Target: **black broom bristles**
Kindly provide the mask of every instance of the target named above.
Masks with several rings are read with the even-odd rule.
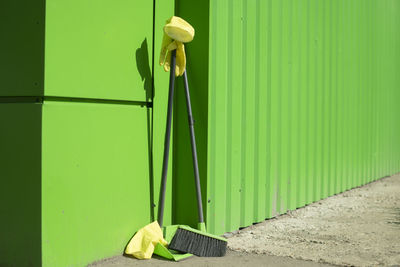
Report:
[[[225,239],[218,237],[214,237],[210,234],[197,231],[196,232],[192,231],[186,229],[178,228],[175,234],[168,247],[169,248],[178,251],[182,252],[189,253],[202,257],[221,257],[225,255],[227,247],[227,242]]]

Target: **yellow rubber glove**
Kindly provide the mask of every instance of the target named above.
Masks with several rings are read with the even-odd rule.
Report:
[[[165,22],[167,23],[164,27],[164,32],[171,38],[175,40],[183,43],[187,43],[193,40],[195,32],[193,27],[187,22],[181,18],[176,16],[174,16]]]
[[[167,46],[166,50],[168,54],[164,62],[162,63],[160,58],[160,65],[164,65],[164,69],[167,73],[170,69],[171,53],[171,51],[176,50],[176,61],[175,74],[176,76],[180,76],[184,73],[186,65],[186,57],[184,48],[184,44],[178,41],[173,41]]]
[[[181,18],[174,16],[167,20],[164,29],[164,34],[161,48],[159,64],[164,67],[164,69],[166,72],[170,70],[171,55],[171,51],[176,50],[176,61],[175,76],[180,76],[184,73],[186,66],[186,58],[184,46],[183,42],[190,42],[194,37],[194,28],[188,23]]]
[[[147,225],[139,230],[132,238],[129,242],[125,250],[125,254],[131,255],[139,259],[150,259],[153,253],[155,246],[159,243],[165,246],[168,244],[166,240],[164,240],[162,231],[157,221]]]

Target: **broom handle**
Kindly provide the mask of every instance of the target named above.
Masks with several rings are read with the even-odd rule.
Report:
[[[168,108],[167,113],[167,117],[165,137],[164,148],[163,164],[162,171],[162,179],[161,184],[159,204],[158,217],[158,222],[161,228],[163,224],[164,209],[167,179],[169,154],[170,144],[171,126],[173,106],[174,90],[175,73],[176,57],[176,49],[171,52],[170,76],[169,85]]]
[[[204,223],[204,218],[203,213],[202,202],[200,182],[198,164],[196,144],[195,138],[194,125],[194,120],[192,114],[191,103],[188,83],[187,76],[187,72],[186,69],[183,75],[185,91],[187,108],[189,125],[191,141],[192,155],[194,171],[195,181],[196,187],[197,201],[198,211],[199,223]]]

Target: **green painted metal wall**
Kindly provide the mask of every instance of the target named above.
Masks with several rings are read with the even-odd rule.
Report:
[[[74,0],[69,1],[59,0],[46,0],[45,78],[45,95],[55,96],[144,101],[150,100],[152,92],[151,77],[153,34],[153,1],[120,1],[104,0],[97,2]]]
[[[203,199],[209,231],[218,234],[258,222],[339,192],[400,171],[400,76],[396,74],[400,68],[400,2],[395,0],[328,0],[247,0],[181,1],[177,0],[175,12],[195,26],[196,36],[193,42],[186,45],[188,60],[187,70],[193,103]],[[0,211],[8,216],[1,221],[0,266],[83,266],[91,261],[121,253],[130,236],[140,227],[156,218],[161,171],[168,89],[168,75],[156,64],[165,20],[174,14],[174,1],[102,1],[1,1],[1,31],[7,42],[1,42],[0,47],[4,54],[1,63],[0,112],[1,132],[0,177],[2,182]],[[165,224],[186,223],[195,226],[197,219],[187,120],[182,81],[177,79],[174,118],[174,134],[168,186]],[[29,252],[19,258],[22,248]]]
[[[174,12],[174,1],[66,1],[62,0],[32,1],[1,1],[0,9],[5,15],[0,17],[2,35],[5,41],[0,43],[2,53],[0,95],[0,162],[1,198],[0,211],[5,215],[1,223],[0,266],[84,266],[93,261],[121,254],[132,235],[141,227],[155,220],[161,174],[169,75],[153,63],[154,54],[158,58],[163,33],[162,28],[165,22]],[[166,204],[165,225],[172,224],[172,164],[171,160]]]
[[[0,244],[0,266],[41,266],[41,172],[41,118],[42,112],[40,104],[28,103],[0,103],[0,179],[1,183],[0,190],[0,212],[2,215],[0,222],[0,231],[1,235]],[[21,258],[21,251],[25,253]]]
[[[0,78],[1,82],[1,87],[0,96],[32,96],[43,95],[44,83],[44,60],[45,8],[45,0],[16,0],[14,1],[1,1],[0,4],[0,32],[2,39],[0,46],[1,50]]]
[[[50,101],[44,101],[42,120],[42,154],[41,158],[42,172],[41,186],[42,214],[41,224],[42,230],[42,266],[84,266],[95,260],[120,254],[135,231],[151,221],[149,159],[150,155],[148,150],[149,138],[148,109],[144,106],[102,103],[90,103]]]
[[[207,190],[207,222],[209,231],[219,234],[252,224],[332,195],[400,171],[400,79],[398,73],[400,66],[400,2],[396,0],[375,1],[355,0],[351,1],[291,0],[246,1],[242,0],[211,0],[201,1],[204,12],[195,13],[182,1],[178,1],[179,15],[190,21],[209,23],[206,35],[196,35],[192,45],[187,47],[189,55],[208,49],[208,59],[198,59],[190,64],[208,64],[203,70],[192,74],[191,87],[202,92],[205,97],[196,98],[198,113],[208,114],[207,121],[197,126],[196,133],[207,133],[207,138],[197,140],[204,151],[207,165],[203,167],[203,185]],[[192,170],[186,163],[187,152],[180,148],[175,155],[176,165],[180,172],[191,176]],[[207,74],[207,84],[197,82],[195,78]],[[187,193],[181,193],[181,199],[192,197]],[[186,208],[193,204],[184,203],[179,206]],[[196,218],[195,209],[188,217]],[[202,44],[195,48],[194,42]],[[190,224],[194,219],[186,219]],[[178,123],[185,123],[183,118]]]

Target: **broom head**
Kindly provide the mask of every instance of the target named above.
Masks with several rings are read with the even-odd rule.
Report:
[[[221,257],[226,254],[227,244],[227,240],[221,237],[204,232],[198,230],[185,225],[180,225],[177,230],[175,234],[168,247],[170,249],[182,252],[189,253],[202,257]]]

